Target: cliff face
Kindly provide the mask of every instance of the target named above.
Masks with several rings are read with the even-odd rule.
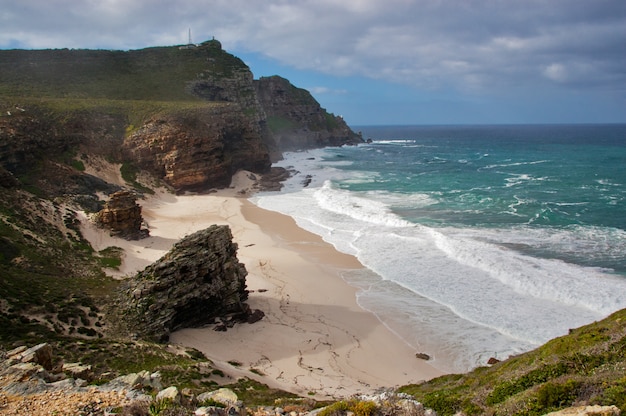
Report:
[[[236,256],[237,246],[233,241],[229,226],[214,226],[195,233],[178,242],[165,256],[145,269],[130,280],[121,301],[120,310],[130,329],[142,337],[159,341],[167,340],[170,332],[178,328],[198,326],[212,322],[216,318],[231,314],[243,314],[246,318],[249,311],[245,302],[248,296],[245,279],[247,272],[244,265],[239,262]]]
[[[262,106],[267,116],[267,124],[274,140],[281,151],[286,151],[361,143],[363,138],[351,131],[342,118],[329,113],[314,99],[308,91],[295,87],[286,79],[276,76],[263,77],[255,82],[256,91]]]
[[[222,105],[154,118],[125,139],[123,144],[124,158],[131,161],[139,168],[150,172],[163,180],[178,191],[202,191],[215,187],[222,188],[228,186],[232,176],[237,170],[244,169],[260,173],[268,172],[271,164],[268,150],[261,139],[258,124],[245,117],[236,105]]]

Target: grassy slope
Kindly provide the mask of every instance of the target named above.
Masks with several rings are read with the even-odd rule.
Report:
[[[187,82],[203,76],[203,72],[209,70],[212,76],[227,76],[237,69],[248,69],[241,60],[223,51],[217,41],[209,41],[199,47],[190,49],[180,49],[176,47],[158,47],[132,51],[76,50],[59,49],[51,50],[10,50],[0,51],[0,71],[2,78],[0,85],[0,96],[19,96],[69,98],[103,98],[114,100],[188,101],[193,99],[186,91]]]
[[[420,385],[405,386],[402,390],[413,395],[419,400],[438,411],[440,415],[449,415],[461,410],[467,414],[522,415],[539,415],[578,403],[616,405],[626,412],[626,310],[621,310],[602,321],[571,331],[569,335],[552,340],[536,350],[514,357],[490,367],[483,367],[463,375],[447,375]]]
[[[73,113],[93,111],[105,114],[122,114],[128,117],[128,130],[136,128],[153,115],[160,113],[223,105],[223,103],[208,103],[189,94],[186,89],[189,82],[209,76],[218,78],[229,76],[235,71],[249,69],[240,59],[225,52],[217,41],[209,41],[196,48],[160,47],[129,51],[85,50],[56,49],[52,50],[0,50],[0,102],[3,116],[8,111],[16,112],[15,106],[34,105],[47,109],[53,118],[62,121]]]

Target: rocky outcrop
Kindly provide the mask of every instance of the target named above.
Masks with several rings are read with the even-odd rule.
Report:
[[[222,188],[228,186],[234,173],[241,169],[262,173],[269,171],[271,163],[268,150],[261,138],[258,124],[243,116],[237,105],[218,104],[192,111],[153,118],[125,140],[123,146],[125,158],[141,169],[146,170],[163,180],[177,191],[205,191],[211,188]]]
[[[340,146],[346,144],[357,144],[362,142],[362,138],[351,130],[340,116],[328,113],[311,95],[308,91],[294,86],[286,79],[278,76],[262,77],[254,83],[260,103],[267,117],[267,124],[277,146],[281,151],[287,151],[330,146]]]
[[[215,225],[188,236],[179,242],[163,257],[132,278],[123,292],[120,307],[122,317],[127,320],[127,328],[143,338],[160,341],[167,340],[170,332],[177,328],[199,326],[214,322],[216,318],[232,316],[244,321],[257,313],[251,311],[245,302],[248,296],[245,279],[247,272],[244,265],[239,262],[236,256],[237,246],[233,241],[229,226],[219,226]]]
[[[141,207],[136,202],[136,195],[128,191],[124,190],[113,193],[110,197],[109,201],[105,204],[104,208],[95,215],[95,221],[98,226],[110,230],[112,236],[117,236],[131,240],[147,237],[148,231],[142,228],[143,219],[141,213]]]

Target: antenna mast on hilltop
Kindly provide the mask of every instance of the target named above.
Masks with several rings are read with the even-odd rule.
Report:
[[[196,48],[196,44],[195,46],[192,42],[191,30],[189,27],[188,34],[188,44],[179,46],[179,49],[191,49]]]

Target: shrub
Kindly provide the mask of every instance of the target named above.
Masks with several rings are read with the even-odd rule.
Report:
[[[370,416],[374,414],[377,408],[376,404],[371,401],[356,401],[351,404],[350,409],[356,416]]]
[[[570,405],[577,398],[577,391],[580,383],[573,380],[569,380],[563,384],[549,382],[545,384],[538,389],[537,394],[537,402],[541,409],[542,410],[547,410],[553,408],[557,408]]]
[[[323,409],[319,412],[319,416],[338,416],[343,415],[347,412],[352,412],[356,416],[372,416],[377,411],[377,406],[373,401],[353,400],[347,401],[339,401]]]

